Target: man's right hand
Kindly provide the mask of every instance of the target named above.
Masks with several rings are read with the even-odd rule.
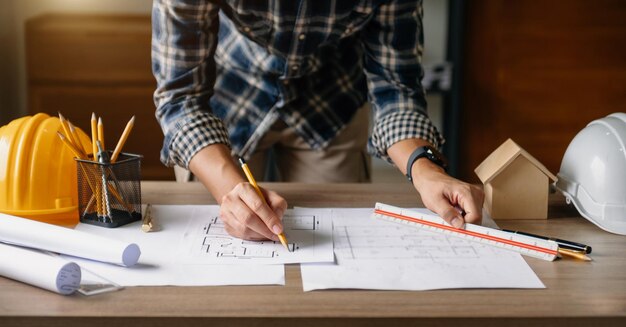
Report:
[[[275,192],[261,189],[269,205],[259,197],[255,189],[250,183],[244,182],[238,184],[228,193],[221,198],[220,216],[224,223],[227,232],[231,235],[240,238],[250,240],[259,240],[270,239],[275,241],[279,241],[278,234],[282,233],[283,229],[281,219],[287,207],[287,202]]]
[[[231,235],[240,238],[250,240],[259,240],[270,239],[278,242],[278,236],[283,230],[281,219],[287,208],[287,203],[284,198],[272,191],[261,189],[267,203],[257,194],[253,186],[243,178],[241,170],[232,159],[228,147],[222,144],[213,144],[199,151],[190,161],[189,168],[220,204],[220,217],[224,223],[226,231]]]

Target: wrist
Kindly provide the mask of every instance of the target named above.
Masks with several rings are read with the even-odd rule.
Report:
[[[412,167],[411,171],[412,177],[412,183],[421,195],[421,189],[423,189],[427,181],[432,179],[434,175],[435,176],[442,174],[446,174],[444,169],[438,165],[426,158],[421,158],[416,160]]]
[[[225,144],[214,144],[206,147],[196,153],[189,163],[189,169],[207,189],[219,204],[221,204],[222,197],[231,191],[236,185],[246,181],[241,174],[240,168],[235,163],[230,154],[230,150]]]
[[[411,153],[407,161],[406,174],[409,181],[413,182],[413,167],[418,160],[425,159],[438,166],[445,170],[447,162],[443,155],[437,151],[434,147],[427,145],[415,148]]]

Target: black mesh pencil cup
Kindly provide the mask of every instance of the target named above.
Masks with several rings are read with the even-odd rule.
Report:
[[[75,159],[77,163],[79,206],[80,222],[111,228],[118,227],[141,219],[141,189],[140,185],[141,175],[141,160],[142,156],[133,154],[121,153],[115,163],[101,163],[87,160]]]

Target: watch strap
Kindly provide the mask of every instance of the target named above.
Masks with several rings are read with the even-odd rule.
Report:
[[[412,177],[412,167],[417,160],[424,157],[443,168],[445,170],[447,166],[445,160],[433,147],[429,146],[422,146],[414,150],[410,156],[407,162],[406,173],[408,180],[412,182],[413,178]]]

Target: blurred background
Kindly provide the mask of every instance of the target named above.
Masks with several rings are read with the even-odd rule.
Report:
[[[507,138],[511,138],[556,174],[567,146],[576,133],[589,122],[613,112],[623,112],[626,101],[626,0],[558,0],[544,1],[522,0],[424,0],[426,84],[430,116],[448,139],[444,151],[451,161],[451,174],[476,183],[475,167]],[[173,179],[173,171],[161,165],[158,159],[162,135],[154,117],[152,94],[155,84],[150,71],[150,16],[151,0],[2,0],[0,7],[0,125],[18,117],[38,112],[62,113],[83,129],[87,129],[91,111],[97,112],[107,122],[107,144],[113,144],[131,115],[137,115],[136,129],[124,150],[145,155],[142,173],[145,179]],[[375,159],[373,177],[375,182],[406,181],[392,166]]]

